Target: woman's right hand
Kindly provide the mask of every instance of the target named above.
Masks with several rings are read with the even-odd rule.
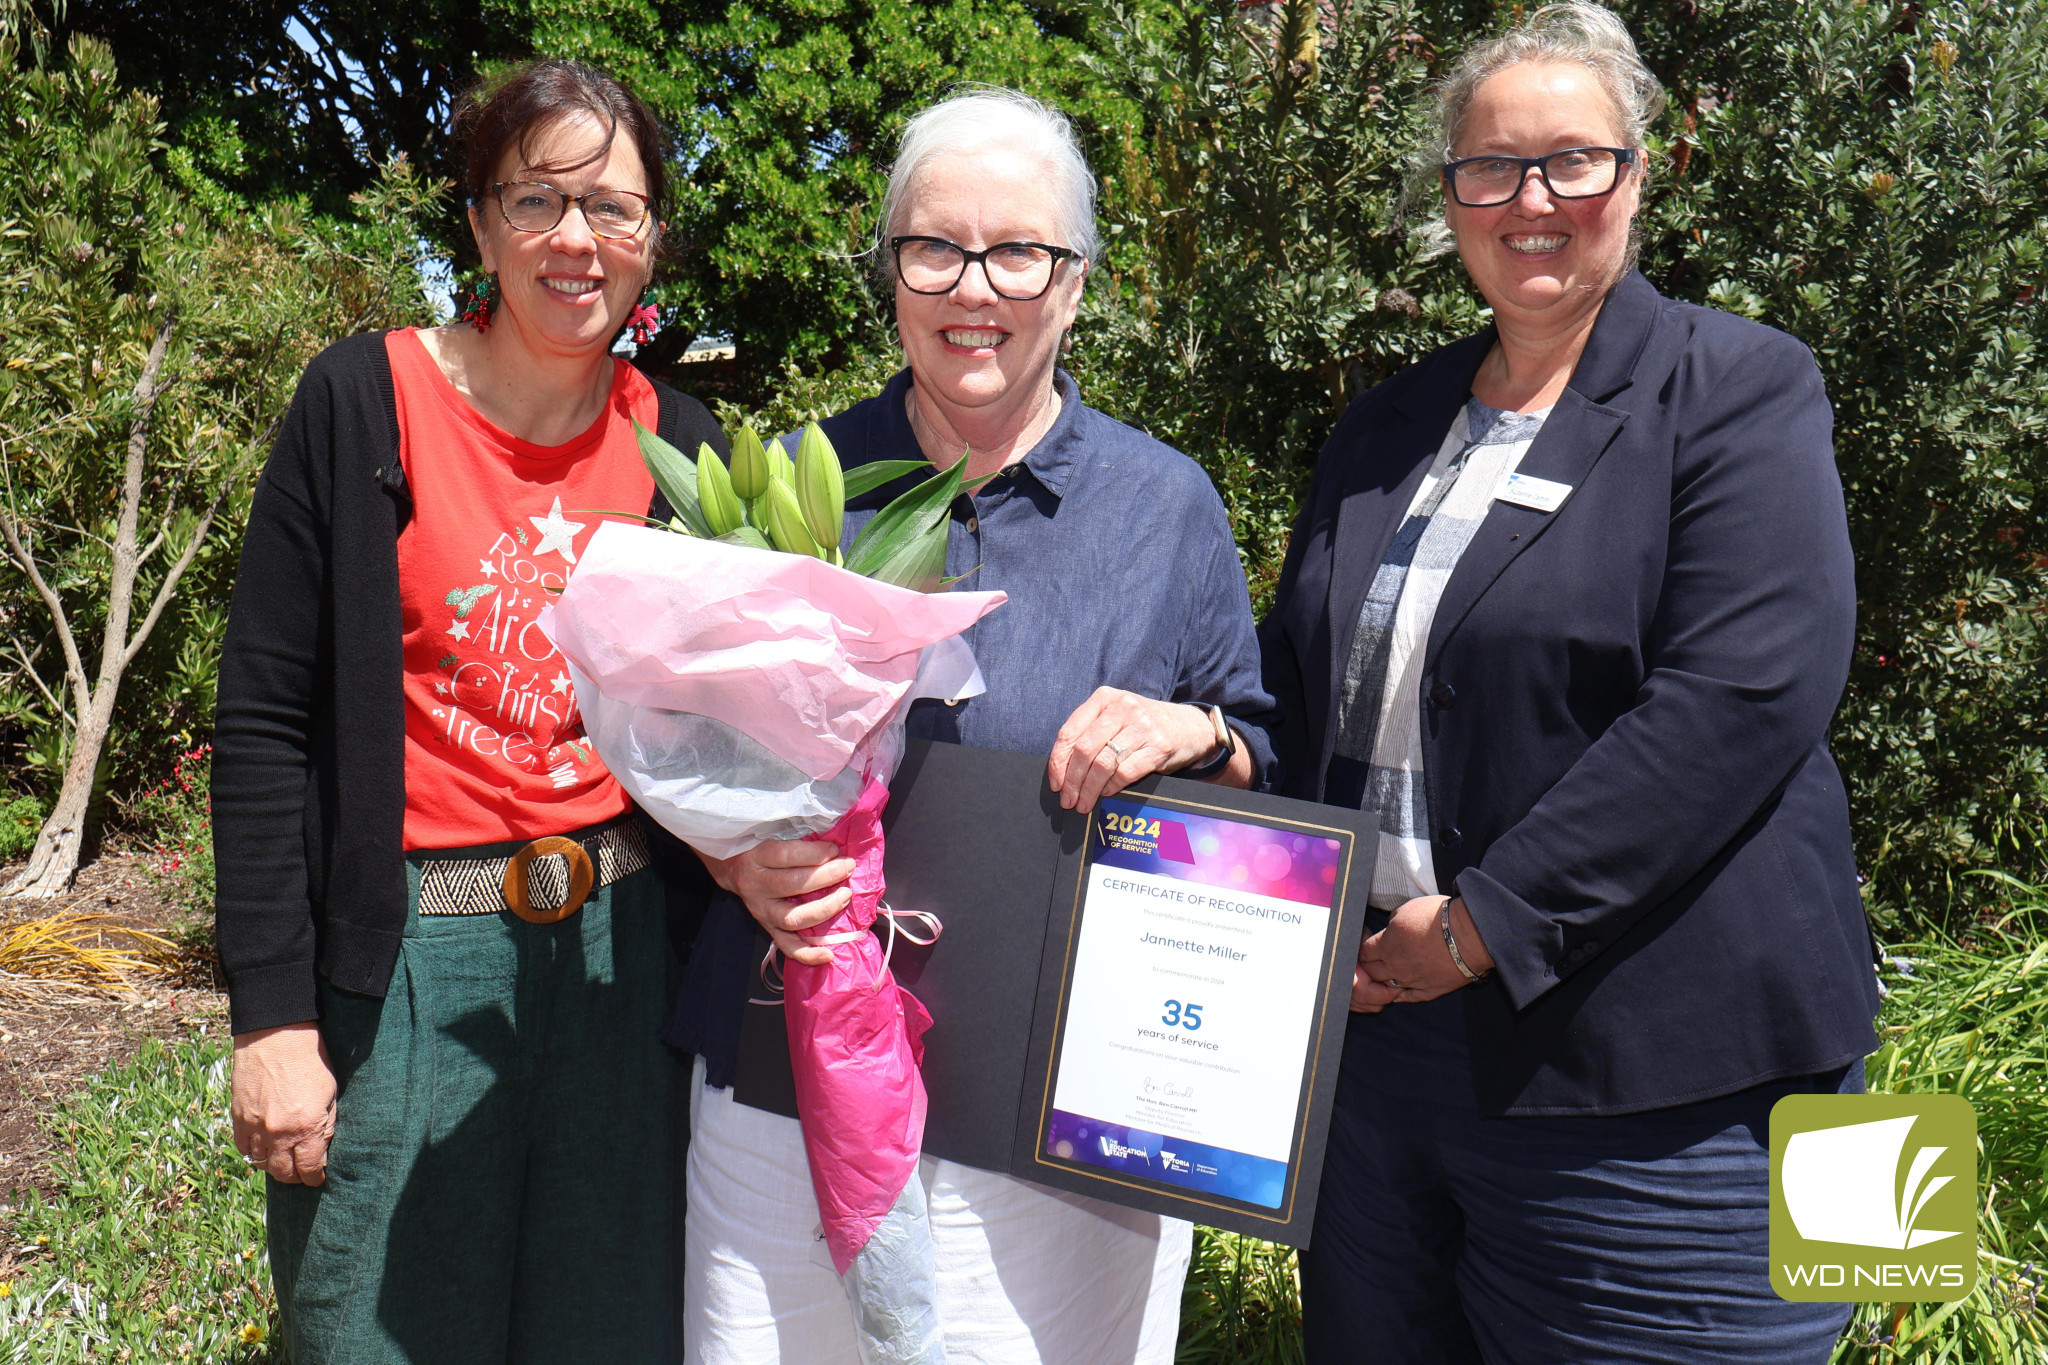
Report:
[[[318,1186],[324,1182],[327,1154],[334,1130],[337,1085],[316,1023],[303,1022],[234,1035],[231,1112],[234,1146],[254,1165],[282,1183]]]
[[[798,934],[824,923],[848,908],[852,890],[844,884],[855,868],[853,859],[840,857],[837,844],[809,839],[768,840],[730,858],[718,859],[699,854],[717,884],[738,897],[788,958],[809,965],[825,965],[832,960],[831,948],[806,943]],[[832,893],[798,905],[794,897],[830,889]]]

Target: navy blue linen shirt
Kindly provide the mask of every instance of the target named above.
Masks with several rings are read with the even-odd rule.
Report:
[[[956,502],[949,529],[946,574],[965,577],[961,588],[1005,591],[1010,599],[965,634],[988,684],[986,693],[954,705],[928,700],[914,703],[906,723],[911,737],[1047,755],[1063,722],[1101,685],[1156,699],[1219,705],[1233,718],[1260,780],[1271,766],[1271,699],[1264,689],[1248,590],[1223,505],[1209,478],[1188,456],[1087,407],[1070,375],[1055,373],[1063,409],[1028,455]],[[754,946],[752,921],[736,898],[720,893],[698,935],[675,1018],[664,1035],[673,1045],[704,1055],[711,1084],[728,1084],[736,1060],[738,1031]],[[879,460],[923,459],[904,408],[912,377],[906,368],[880,394],[820,423],[847,469]],[[909,475],[848,503],[846,545],[886,503],[927,476]]]

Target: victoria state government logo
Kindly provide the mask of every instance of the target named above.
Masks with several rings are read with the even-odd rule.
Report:
[[[1976,1121],[1970,1103],[1956,1095],[1808,1095],[1788,1095],[1774,1106],[1771,1117],[1771,1272],[1773,1287],[1783,1299],[1802,1302],[1953,1301],[1967,1297],[1976,1281]]]

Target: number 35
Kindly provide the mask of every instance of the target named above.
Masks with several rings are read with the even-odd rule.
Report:
[[[1196,1003],[1183,1004],[1176,1000],[1166,1000],[1166,1012],[1161,1021],[1168,1026],[1183,1027],[1190,1031],[1198,1031],[1201,1027],[1201,1012],[1203,1005]]]

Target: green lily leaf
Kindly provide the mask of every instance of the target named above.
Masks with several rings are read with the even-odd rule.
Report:
[[[721,542],[771,551],[775,548],[761,532],[751,526],[742,525],[715,538]]]
[[[947,514],[953,500],[963,490],[964,459],[893,500],[864,527],[846,553],[846,567],[858,574],[920,591],[934,591],[943,572]]]
[[[844,497],[851,500],[905,475],[930,468],[928,462],[921,460],[891,460],[872,462],[847,471],[844,476]]]
[[[700,505],[696,467],[683,453],[635,420],[633,426],[643,460],[678,519],[691,534],[708,539],[713,537]]]

